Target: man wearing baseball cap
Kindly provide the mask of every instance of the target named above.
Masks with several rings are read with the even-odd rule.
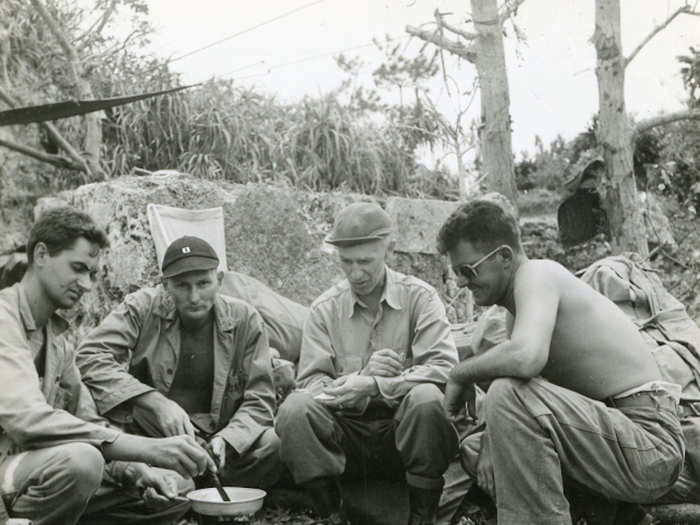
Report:
[[[279,475],[279,441],[273,429],[275,398],[271,375],[268,341],[260,314],[249,303],[219,294],[222,273],[217,273],[219,259],[213,248],[201,238],[185,235],[168,246],[162,262],[162,285],[133,292],[84,339],[78,350],[77,363],[101,413],[108,417],[130,421],[144,434],[156,436],[188,434],[205,440],[219,463],[221,476],[226,484],[242,486],[268,487],[276,482]]]
[[[320,515],[343,520],[340,480],[375,478],[405,479],[409,487],[410,525],[433,524],[443,484],[442,476],[457,449],[457,434],[442,408],[442,389],[450,370],[457,362],[457,354],[443,305],[436,291],[424,281],[388,269],[385,260],[392,247],[392,220],[377,204],[362,202],[349,205],[338,214],[327,242],[335,246],[346,279],[326,291],[312,304],[303,335],[297,380],[300,390],[291,394],[280,407],[276,427],[282,441],[282,459],[298,483],[309,489]]]

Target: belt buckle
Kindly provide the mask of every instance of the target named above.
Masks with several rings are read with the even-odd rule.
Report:
[[[682,405],[687,408],[688,412],[693,416],[700,416],[700,408],[698,408],[698,402],[689,402],[691,403],[686,403]]]

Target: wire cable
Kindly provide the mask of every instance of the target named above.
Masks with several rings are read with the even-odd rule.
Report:
[[[290,15],[318,4],[323,2],[326,0],[315,0],[303,5],[252,26],[206,45],[171,59],[170,62],[177,61],[208,49],[215,46],[268,24]]]

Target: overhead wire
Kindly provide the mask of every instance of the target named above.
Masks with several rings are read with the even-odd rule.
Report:
[[[267,67],[266,71],[238,77],[236,77],[236,80],[242,80],[266,75],[270,74],[273,70],[310,61],[317,59],[335,55],[346,52],[369,47],[375,45],[374,41],[371,42],[349,47],[338,50],[330,51],[303,57],[286,62],[275,64]],[[410,38],[410,35],[404,35],[397,37],[386,37],[386,41],[397,41]],[[224,77],[230,75],[242,68],[231,71],[218,76]]]
[[[263,21],[255,25],[222,38],[204,46],[200,47],[171,59],[170,62],[174,62],[208,49],[215,46],[239,36],[254,30],[308,8],[326,1],[327,0],[314,0],[269,19]]]

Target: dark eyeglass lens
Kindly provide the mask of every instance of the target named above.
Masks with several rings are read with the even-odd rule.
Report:
[[[458,273],[465,279],[472,280],[476,277],[476,273],[475,272],[470,266],[465,265],[463,266],[458,267]]]

